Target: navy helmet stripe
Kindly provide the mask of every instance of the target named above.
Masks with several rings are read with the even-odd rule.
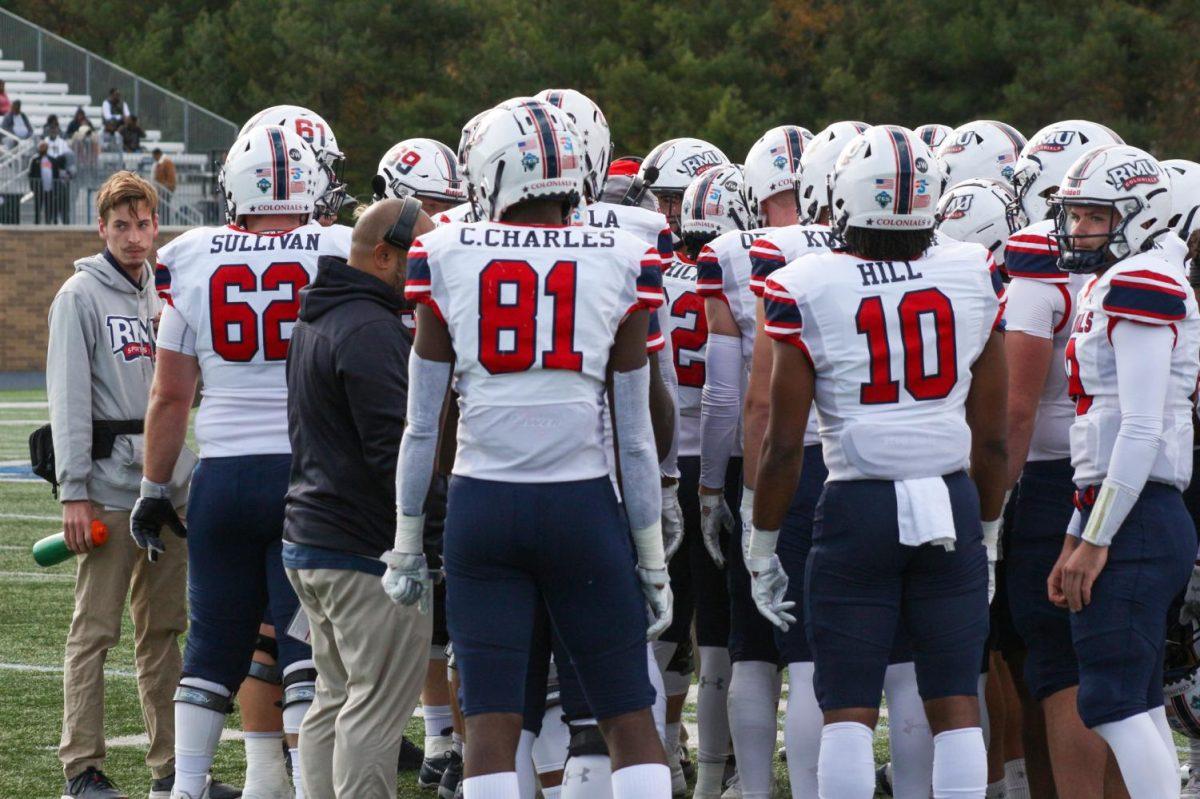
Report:
[[[557,149],[557,141],[552,124],[545,111],[538,102],[531,102],[526,104],[535,123],[538,135],[544,155],[543,176],[547,178],[557,178],[561,176]]]
[[[440,147],[447,165],[450,181],[459,181],[457,166],[457,158],[454,152],[447,146],[439,142],[434,143]]]
[[[281,131],[276,129],[268,129],[268,135],[271,148],[274,177],[274,199],[279,200],[288,199],[290,193],[287,172],[287,148]]]
[[[897,165],[897,175],[895,213],[900,214],[910,214],[912,207],[912,195],[914,188],[914,173],[911,149],[904,130],[892,127],[889,131],[896,151]]]
[[[1016,130],[1006,123],[1000,122],[994,123],[1009,139],[1012,145],[1014,157],[1019,157],[1020,153],[1023,148],[1025,143],[1022,136]]]
[[[695,203],[692,213],[692,219],[697,220],[704,220],[704,211],[707,196],[715,180],[720,169],[715,167],[709,169],[703,177],[695,195]]]
[[[790,169],[793,173],[799,170],[800,162],[803,152],[803,144],[801,136],[798,129],[793,126],[785,126],[786,139],[789,152]]]

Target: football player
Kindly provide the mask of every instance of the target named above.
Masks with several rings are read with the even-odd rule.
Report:
[[[1079,669],[1077,705],[1083,723],[1102,737],[1115,756],[1131,797],[1175,797],[1181,792],[1176,751],[1163,706],[1163,663],[1168,608],[1188,582],[1196,556],[1196,530],[1180,494],[1192,478],[1193,396],[1200,364],[1200,313],[1175,251],[1157,245],[1168,233],[1172,206],[1167,175],[1151,155],[1132,146],[1114,144],[1090,149],[1071,165],[1050,200],[1061,269],[1090,277],[1078,297],[1078,307],[1065,353],[1069,392],[1076,405],[1070,438],[1076,508],[1048,582],[1050,601],[1070,610],[1070,627]]]
[[[443,143],[428,138],[414,138],[402,141],[392,146],[379,162],[376,175],[372,180],[372,189],[376,200],[386,197],[399,198],[412,196],[421,201],[423,210],[432,217],[447,211],[467,200],[456,154]]]
[[[420,304],[411,369],[408,423],[401,446],[397,491],[400,516],[384,587],[395,600],[407,603],[427,601],[432,584],[421,548],[421,510],[434,463],[438,420],[453,369],[461,408],[459,443],[450,490],[445,543],[448,619],[462,681],[462,708],[467,720],[464,796],[515,799],[520,794],[514,766],[521,727],[535,605],[544,602],[595,712],[613,760],[613,797],[667,797],[671,778],[649,708],[654,699],[645,652],[647,608],[652,636],[671,623],[670,594],[663,550],[657,457],[651,440],[646,353],[648,310],[661,303],[661,261],[656,251],[620,231],[598,231],[566,225],[582,191],[581,142],[571,123],[553,106],[531,99],[490,114],[472,137],[467,158],[469,192],[484,222],[438,228],[410,249],[407,296]],[[620,456],[621,486],[630,526],[624,527],[611,484],[601,436],[600,404],[607,386],[611,390],[613,423]]]
[[[871,739],[889,658],[901,617],[913,642],[916,676],[934,738],[933,794],[983,797],[986,786],[986,753],[978,719],[977,678],[987,632],[988,566],[981,518],[987,522],[989,538],[997,534],[1004,489],[1004,371],[998,275],[987,252],[977,245],[949,242],[932,246],[935,204],[943,186],[931,150],[907,129],[880,125],[861,134],[842,151],[829,182],[832,230],[844,246],[837,251],[805,257],[776,272],[765,285],[766,333],[774,339],[770,420],[758,472],[747,567],[753,574],[752,590],[761,613],[783,629],[796,621],[775,544],[802,471],[805,429],[813,400],[817,401],[824,457],[829,473],[807,563],[806,612],[815,663],[816,694],[825,718],[817,772],[821,795],[868,799],[876,789]]]
[[[1045,218],[1043,194],[1055,192],[1072,161],[1100,143],[1120,143],[1109,130],[1093,123],[1078,120],[1055,123],[1033,135],[1022,154],[1016,177],[1018,201],[1009,207],[1013,223],[1031,222],[1011,235],[1005,247],[1004,265],[1010,279],[1006,297],[1006,349],[1009,365],[1008,389],[1009,481],[1016,489],[1011,526],[1005,540],[1004,594],[1013,624],[1024,646],[1024,663],[1012,663],[1021,674],[1027,695],[1036,706],[1024,707],[1024,718],[1034,720],[1043,715],[1050,774],[1032,750],[1026,763],[1032,790],[1048,791],[1050,779],[1063,799],[1101,795],[1104,791],[1106,748],[1103,741],[1084,727],[1077,708],[1079,668],[1071,642],[1070,614],[1050,602],[1043,588],[1062,548],[1062,534],[1074,510],[1070,434],[1075,411],[1062,365],[1085,276],[1059,270],[1059,250],[1053,235],[1054,221]]]
[[[1014,173],[1016,163],[1026,142],[1025,137],[1013,127],[1004,123],[991,120],[977,120],[958,127],[947,136],[935,150],[935,154],[945,167],[951,184],[956,184],[966,180],[983,178],[1010,182]]]
[[[715,145],[697,138],[683,137],[666,141],[653,148],[639,166],[638,175],[657,198],[661,212],[665,215],[672,231],[676,237],[680,236],[680,213],[683,193],[695,177],[710,167],[730,163],[728,157]]]
[[[266,125],[276,125],[292,129],[311,146],[317,157],[319,169],[314,210],[314,219],[324,226],[334,225],[341,209],[354,203],[341,176],[345,158],[339,148],[332,128],[319,114],[306,108],[292,105],[278,105],[263,110],[246,122],[239,133],[239,137],[255,127]]]
[[[259,624],[267,607],[279,626],[278,659],[283,685],[283,726],[291,750],[297,798],[304,794],[297,746],[300,724],[314,694],[315,672],[306,640],[306,621],[284,572],[281,551],[283,508],[291,464],[287,433],[285,363],[289,325],[297,318],[300,290],[313,279],[320,254],[347,255],[347,243],[337,227],[327,228],[311,220],[322,172],[312,148],[290,128],[264,124],[251,129],[231,147],[221,177],[232,226],[189,230],[158,252],[157,283],[170,301],[160,324],[159,359],[147,420],[146,453],[141,496],[131,515],[132,535],[152,559],[165,545],[159,533],[164,524],[180,535],[184,531],[162,491],[187,430],[188,414],[199,380],[205,385],[195,428],[201,453],[189,504],[189,633],[176,705],[176,782],[172,797],[198,799],[207,795],[208,774],[231,696],[248,673]]]

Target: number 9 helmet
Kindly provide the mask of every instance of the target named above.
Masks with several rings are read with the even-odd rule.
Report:
[[[955,184],[944,194],[938,204],[935,218],[938,231],[956,240],[981,244],[991,252],[996,265],[1004,265],[1005,245],[1010,235],[1029,224],[1019,212],[1013,213],[1015,195],[1009,186],[1001,181],[986,179],[972,179]]]
[[[227,218],[233,223],[243,216],[279,214],[311,216],[314,212],[320,173],[318,162],[311,146],[290,128],[273,125],[254,127],[237,139],[229,151],[219,176],[219,181],[226,206]]]
[[[801,160],[801,178],[799,186],[800,202],[800,219],[802,223],[816,224],[828,202],[828,178],[843,149],[850,141],[869,127],[866,123],[854,121],[840,121],[832,124],[817,133],[807,145]]]
[[[709,169],[694,179],[683,194],[680,216],[680,224],[683,242],[688,253],[694,258],[705,244],[725,232],[732,230],[745,230],[752,226],[750,214],[745,202],[743,192],[743,173],[736,165],[728,164]]]
[[[1052,124],[1040,130],[1026,143],[1014,168],[1012,183],[1019,202],[1028,219],[1033,222],[1045,219],[1049,213],[1048,197],[1057,189],[1067,171],[1076,160],[1090,149],[1103,145],[1125,143],[1118,135],[1107,127],[1086,120],[1068,120]]]
[[[955,184],[967,180],[983,178],[1011,182],[1016,163],[1026,142],[1024,135],[1006,123],[990,120],[977,120],[965,124],[954,130],[936,150],[936,154],[947,170],[950,183]]]
[[[870,127],[849,142],[839,156],[828,181],[830,224],[835,235],[843,239],[849,227],[894,231],[928,230],[934,227],[936,206],[943,188],[943,176],[931,150],[910,130],[893,124]]]
[[[603,187],[612,154],[611,136],[609,125],[603,113],[597,104],[585,95],[575,89],[545,89],[537,94],[536,98],[562,110],[572,122],[583,140],[585,200],[592,202],[597,200]]]
[[[750,213],[758,225],[766,225],[763,201],[774,195],[784,191],[791,191],[798,198],[797,190],[801,179],[801,160],[807,143],[814,137],[807,129],[793,125],[782,125],[769,130],[753,145],[747,155],[743,169],[745,184],[745,198]]]
[[[584,174],[582,157],[583,143],[574,126],[558,108],[531,98],[509,101],[490,112],[479,124],[466,149],[469,197],[480,219],[498,221],[508,209],[524,201],[556,199],[564,203],[564,221],[582,197]]]
[[[310,144],[316,156],[320,170],[315,215],[319,217],[335,217],[347,200],[346,186],[340,177],[345,158],[338,146],[333,130],[323,118],[315,112],[301,106],[289,105],[278,105],[260,111],[245,123],[239,135],[261,125],[278,125],[292,130]]]
[[[375,199],[391,198],[400,199],[410,196],[453,204],[465,202],[466,194],[455,154],[448,146],[436,140],[425,138],[415,138],[402,141],[392,146],[379,162],[377,173],[372,182]]]

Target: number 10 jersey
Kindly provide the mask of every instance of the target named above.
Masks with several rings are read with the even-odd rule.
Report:
[[[457,453],[453,473],[478,479],[520,483],[574,481],[606,476],[609,470],[604,451],[601,414],[608,363],[618,327],[629,313],[640,308],[654,310],[663,302],[661,259],[656,250],[625,231],[583,227],[533,226],[496,223],[445,225],[420,237],[408,252],[406,298],[429,306],[446,324],[453,344],[460,413]]]

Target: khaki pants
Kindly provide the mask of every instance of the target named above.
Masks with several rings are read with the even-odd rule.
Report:
[[[307,796],[364,799],[395,796],[397,765],[404,729],[418,700],[426,672],[432,628],[431,615],[394,604],[383,590],[378,576],[351,570],[320,569],[286,570],[310,621],[313,656],[317,668],[316,697],[300,728],[301,769]]]
[[[78,557],[74,609],[65,652],[63,729],[58,755],[68,780],[90,767],[101,768],[106,754],[104,731],[104,670],[107,653],[119,641],[126,596],[130,596],[130,609],[135,632],[135,655],[139,696],[150,744],[145,760],[156,780],[174,772],[174,691],[180,677],[181,661],[178,638],[186,626],[186,541],[164,531],[166,551],[154,564],[135,545],[129,533],[129,510],[107,510],[93,504],[95,514],[110,530],[106,544]]]

